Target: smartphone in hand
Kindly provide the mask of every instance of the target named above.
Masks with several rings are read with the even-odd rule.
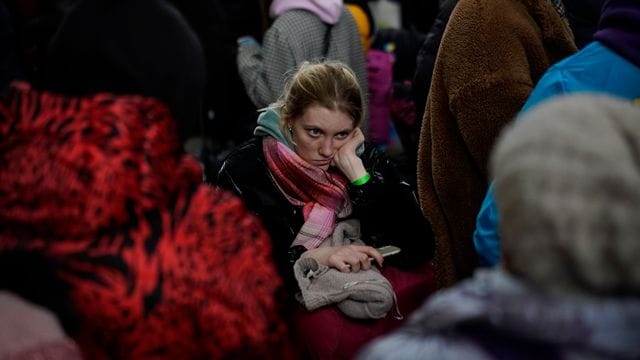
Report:
[[[397,254],[401,252],[401,250],[399,247],[391,245],[387,245],[389,246],[383,246],[375,249],[381,254],[383,258],[389,256]],[[374,259],[373,257],[369,257],[369,261],[373,261]],[[350,267],[350,264],[346,266]]]
[[[397,254],[401,252],[401,250],[399,247],[391,245],[387,245],[389,246],[384,246],[377,248],[378,252],[383,256],[381,257],[385,257]]]

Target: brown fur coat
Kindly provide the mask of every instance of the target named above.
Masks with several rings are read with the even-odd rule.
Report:
[[[476,264],[476,256],[472,241],[476,216],[488,186],[487,163],[494,141],[502,128],[514,118],[536,83],[550,65],[577,51],[569,26],[546,0],[460,0],[449,19],[437,57],[420,136],[418,155],[418,188],[423,213],[432,222],[436,243],[435,264],[439,287],[445,287],[471,274]]]

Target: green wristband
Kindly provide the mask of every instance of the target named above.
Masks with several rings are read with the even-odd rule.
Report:
[[[351,184],[355,186],[360,186],[366,184],[371,178],[370,174],[368,172],[363,176],[353,181],[352,182]]]

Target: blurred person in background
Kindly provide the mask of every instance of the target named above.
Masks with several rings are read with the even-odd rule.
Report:
[[[501,223],[503,265],[490,269],[479,269],[474,277],[433,295],[400,330],[376,340],[358,355],[358,359],[634,359],[640,358],[640,277],[638,232],[640,225],[640,107],[622,99],[595,95],[572,95],[557,98],[541,104],[524,114],[522,119],[507,128],[498,140],[492,155],[492,174],[495,178],[495,197],[504,217]]]
[[[640,99],[640,2],[629,0],[607,0],[604,5],[598,30],[594,36],[595,40],[575,54],[551,67],[539,81],[521,111],[524,112],[545,100],[555,96],[573,93],[600,93],[631,100]],[[480,259],[480,264],[484,266],[493,266],[500,261],[498,222],[499,222],[499,211],[493,198],[492,188],[489,187],[477,216],[473,242]]]
[[[478,262],[472,239],[476,216],[489,183],[488,160],[492,146],[501,129],[517,115],[536,83],[550,66],[577,51],[571,30],[564,16],[565,8],[560,0],[459,0],[451,14],[438,50],[419,139],[417,169],[419,198],[423,212],[432,223],[436,245],[434,264],[439,287],[446,287],[472,274]]]
[[[168,106],[177,125],[180,140],[184,142],[190,137],[202,135],[203,109],[206,81],[206,69],[202,45],[190,26],[181,14],[169,3],[163,0],[80,0],[69,11],[52,40],[48,50],[42,72],[42,88],[69,95],[93,94],[103,91],[118,94],[137,94],[157,98]]]
[[[366,136],[368,119],[366,95],[368,92],[365,56],[357,25],[349,10],[344,6],[342,0],[273,0],[269,12],[274,21],[265,34],[261,44],[251,37],[243,36],[238,39],[238,54],[237,59],[238,71],[248,94],[256,107],[263,108],[277,101],[283,92],[287,78],[295,72],[298,65],[305,61],[317,61],[323,59],[339,61],[344,63],[352,69],[356,75],[359,85],[362,90],[365,115],[364,121],[361,126]]]
[[[194,158],[185,154],[177,135],[175,122],[166,106],[155,99],[136,95],[115,95],[108,93],[75,97],[33,90],[27,83],[15,83],[0,103],[0,195],[0,255],[7,259],[26,258],[32,261],[9,268],[4,261],[0,275],[0,286],[53,311],[87,359],[192,359],[234,357],[264,358],[272,356],[288,358],[293,356],[280,307],[282,283],[271,261],[269,237],[257,218],[246,209],[239,198],[217,188],[203,185],[201,168]],[[50,280],[59,279],[60,287]]]

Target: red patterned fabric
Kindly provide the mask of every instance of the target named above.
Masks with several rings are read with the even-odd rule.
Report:
[[[18,250],[39,252],[59,264],[59,275],[70,285],[73,304],[80,318],[80,331],[73,336],[88,359],[191,359],[232,357],[237,358],[289,358],[293,356],[286,327],[281,320],[278,297],[281,281],[272,265],[268,235],[256,218],[245,209],[238,198],[219,189],[202,185],[199,163],[184,154],[178,141],[176,127],[166,108],[155,100],[134,96],[115,96],[104,94],[81,98],[70,98],[34,91],[23,83],[14,86],[10,95],[0,103],[0,253]]]
[[[351,205],[347,189],[348,180],[339,173],[329,172],[308,163],[301,158],[293,151],[275,139],[267,136],[263,141],[263,151],[269,170],[280,189],[292,204],[302,206],[305,222],[291,245],[302,245],[309,249],[317,248],[325,239],[333,233],[336,217],[345,217],[351,213]]]

